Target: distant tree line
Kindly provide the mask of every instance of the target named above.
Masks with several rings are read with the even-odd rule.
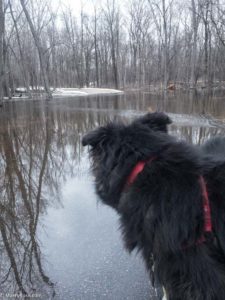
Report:
[[[28,93],[42,86],[51,99],[51,88],[60,87],[82,87],[86,86],[123,88],[156,85],[165,89],[171,83],[176,83],[192,88],[196,87],[197,82],[201,82],[205,86],[212,86],[225,81],[225,0],[189,0],[185,1],[177,0],[135,0],[120,2],[116,0],[104,0],[100,6],[93,0],[93,10],[86,12],[84,4],[78,12],[74,13],[72,9],[62,5],[56,6],[56,1],[52,2],[48,0],[0,0],[0,99],[4,96],[11,96],[16,87],[21,86],[25,87]]]

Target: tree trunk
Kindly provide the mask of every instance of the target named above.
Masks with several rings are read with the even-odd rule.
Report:
[[[192,0],[192,8],[191,6],[192,12],[192,21],[193,39],[191,57],[191,71],[190,84],[190,88],[195,88],[196,84],[196,79],[195,72],[196,68],[197,50],[197,34],[198,30],[197,15],[195,0]]]
[[[3,91],[4,73],[4,60],[3,56],[4,34],[4,13],[3,0],[0,0],[0,106],[2,106],[3,102]]]
[[[95,55],[95,65],[96,81],[97,87],[99,87],[99,66],[98,68],[99,64],[98,54],[97,37],[97,21],[96,10],[95,8],[95,12],[94,27],[94,39]]]
[[[162,0],[163,19],[163,29],[164,35],[163,52],[163,60],[164,78],[164,87],[165,91],[167,89],[168,77],[168,35],[167,28],[166,11],[167,11],[165,5],[165,0]]]
[[[204,44],[204,50],[205,54],[204,59],[204,69],[205,85],[208,86],[209,82],[209,17],[209,1],[207,0],[206,3],[205,12],[205,16],[203,20],[204,24]]]
[[[117,58],[118,52],[118,45],[119,41],[117,40],[119,35],[119,13],[115,6],[115,0],[112,1],[112,3],[108,0],[107,2],[107,6],[106,19],[108,24],[110,35],[110,41],[111,45],[110,45],[112,64],[112,68],[114,83],[116,89],[120,88],[119,87],[118,68],[117,62],[118,56]]]
[[[80,84],[79,82],[80,88],[83,88],[84,86],[84,19],[83,6],[81,9],[81,15],[80,13],[81,21],[81,38],[80,55]]]
[[[23,79],[24,83],[25,86],[29,97],[31,97],[31,96],[28,79],[27,80],[28,74],[28,73],[25,67],[25,63],[24,54],[22,48],[19,32],[16,19],[15,19],[11,3],[11,1],[9,1],[9,6],[10,12],[13,22],[15,28],[17,41],[19,49],[20,57],[20,66]]]
[[[111,52],[112,58],[113,72],[114,78],[115,88],[118,89],[118,74],[117,67],[116,54],[115,45],[113,33],[110,34],[112,34],[111,39]]]
[[[29,13],[26,7],[24,0],[20,0],[20,2],[24,12],[31,31],[34,41],[38,51],[40,66],[42,74],[44,85],[45,90],[47,94],[47,98],[48,100],[52,99],[52,94],[49,86],[49,82],[46,69],[46,63],[44,54],[44,50],[41,44],[41,41],[39,36],[35,29],[34,24],[33,24]]]

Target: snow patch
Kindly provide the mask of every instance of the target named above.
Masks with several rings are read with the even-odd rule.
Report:
[[[66,96],[81,96],[98,95],[102,94],[106,95],[108,94],[110,95],[119,94],[123,94],[123,91],[118,90],[114,89],[95,88],[83,88],[79,89],[75,88],[56,88],[53,93],[53,97],[61,96],[59,97]]]

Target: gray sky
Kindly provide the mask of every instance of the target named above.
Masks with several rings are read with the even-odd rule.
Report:
[[[90,15],[93,14],[94,9],[94,5],[96,5],[96,7],[101,6],[99,5],[105,1],[97,0],[57,0],[59,1],[57,2],[62,4],[62,6],[67,6],[67,7],[72,9],[75,15],[79,15],[81,10],[82,5],[83,7],[83,11],[88,14]],[[55,0],[54,2],[56,3]]]

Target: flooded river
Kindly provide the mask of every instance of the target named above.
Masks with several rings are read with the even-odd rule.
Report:
[[[126,300],[155,299],[154,291],[151,287],[142,261],[138,254],[129,255],[124,251],[118,227],[118,217],[113,210],[102,205],[94,194],[93,179],[90,173],[87,150],[82,148],[80,143],[82,135],[91,129],[104,124],[110,120],[122,119],[126,122],[150,109],[167,112],[174,122],[170,127],[170,133],[197,145],[217,134],[225,134],[225,94],[221,92],[190,94],[173,93],[166,95],[152,95],[148,93],[130,93],[125,95],[56,99],[49,103],[38,101],[23,101],[7,103],[0,113],[0,188],[1,192],[0,205],[0,299],[14,299],[21,293],[26,294],[34,299],[81,300]]]

